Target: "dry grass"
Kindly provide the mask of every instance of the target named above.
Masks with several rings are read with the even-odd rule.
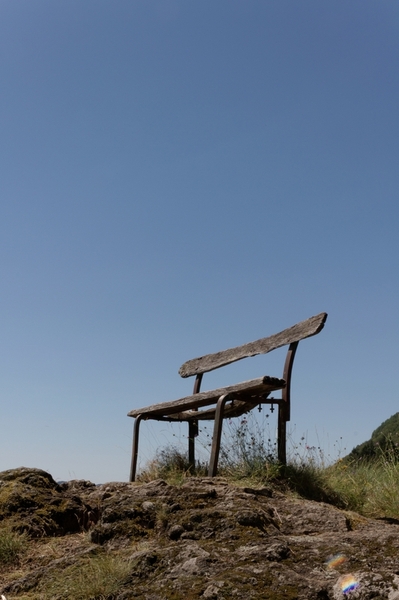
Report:
[[[174,485],[178,485],[184,482],[186,478],[194,475],[203,476],[207,476],[207,470],[204,465],[198,464],[193,474],[187,455],[182,453],[171,445],[158,451],[154,459],[147,464],[145,469],[137,476],[137,481],[144,483],[157,479],[163,479]]]
[[[350,460],[340,459],[333,464],[327,464],[321,449],[307,446],[302,437],[299,444],[294,447],[287,465],[278,464],[268,439],[265,444],[259,432],[250,428],[245,421],[235,430],[228,446],[222,449],[219,464],[219,474],[235,482],[240,482],[277,485],[312,500],[328,502],[340,508],[355,511],[367,517],[399,519],[399,464],[397,448],[390,452],[386,450],[372,460]],[[191,475],[186,457],[171,447],[161,451],[140,477],[142,482],[161,477],[171,483],[178,484]],[[206,467],[202,464],[198,474],[206,474]]]
[[[348,508],[369,517],[382,517],[399,518],[399,464],[396,459],[382,456],[374,461],[358,461],[350,463],[340,461],[325,471],[326,480],[344,499]]]
[[[0,565],[9,565],[18,562],[19,558],[24,554],[27,549],[27,538],[25,535],[14,532],[8,528],[2,528],[0,531]]]
[[[105,554],[99,556],[87,557],[78,564],[69,566],[64,569],[55,571],[42,585],[38,591],[40,600],[65,600],[69,599],[80,600],[90,600],[94,598],[107,598],[120,591],[120,587],[127,581],[131,570],[129,561],[120,556]]]

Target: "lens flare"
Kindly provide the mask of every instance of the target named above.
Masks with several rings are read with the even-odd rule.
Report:
[[[359,584],[357,580],[355,579],[353,575],[349,574],[342,576],[339,581],[342,592],[345,593],[349,592],[356,589],[357,588]]]
[[[335,555],[329,559],[326,563],[327,568],[330,569],[335,569],[347,561],[347,558],[341,553],[336,555]]]

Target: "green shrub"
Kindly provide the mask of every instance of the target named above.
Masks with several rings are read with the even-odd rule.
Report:
[[[390,459],[399,460],[399,411],[385,421],[377,428],[372,432],[371,439],[355,447],[346,458],[350,461],[362,459],[369,460],[373,460],[378,459],[384,456]]]

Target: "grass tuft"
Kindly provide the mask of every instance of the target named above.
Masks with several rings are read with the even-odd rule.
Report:
[[[69,599],[78,600],[91,600],[97,598],[108,598],[119,592],[122,585],[127,582],[131,571],[131,567],[130,562],[118,556],[104,555],[86,559],[83,563],[70,566],[60,571],[55,571],[53,577],[47,580],[41,590],[41,596],[42,600],[65,600]]]
[[[22,554],[27,550],[28,541],[26,535],[15,532],[7,528],[2,528],[0,531],[0,564],[5,565],[13,564],[17,562]]]
[[[189,463],[187,454],[182,453],[176,448],[172,446],[168,446],[158,451],[154,459],[147,464],[145,469],[137,476],[137,481],[144,483],[156,479],[164,479],[173,484],[181,484],[188,476],[203,476],[207,475],[207,468],[199,462],[193,472]]]

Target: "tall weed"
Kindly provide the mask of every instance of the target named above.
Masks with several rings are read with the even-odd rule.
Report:
[[[219,470],[222,474],[236,479],[249,478],[268,479],[274,475],[277,471],[277,456],[276,443],[273,443],[269,431],[263,431],[251,412],[237,420],[229,420],[227,424],[227,430],[224,441],[221,447],[219,461]]]

